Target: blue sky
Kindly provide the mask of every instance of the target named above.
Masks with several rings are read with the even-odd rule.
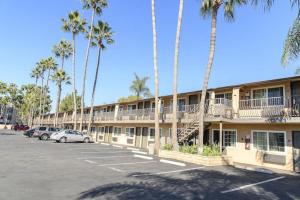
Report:
[[[218,17],[216,54],[210,81],[209,87],[215,87],[240,83],[284,77],[293,75],[298,63],[293,63],[286,69],[280,65],[280,60],[283,43],[289,27],[297,14],[286,1],[277,1],[273,8],[267,13],[260,7],[254,8],[250,6],[236,8],[236,20],[232,23],[225,22],[221,12]],[[80,0],[41,0],[14,1],[0,0],[0,15],[2,28],[0,34],[0,81],[13,82],[19,85],[33,82],[29,75],[36,62],[41,58],[51,56],[51,50],[53,45],[63,38],[70,40],[70,34],[61,31],[61,18],[66,17],[71,10],[79,10],[89,21],[91,12],[82,10]],[[153,75],[151,13],[150,0],[133,0],[129,1],[115,0],[109,0],[109,6],[101,18],[109,23],[115,32],[115,43],[106,50],[102,55],[100,74],[95,102],[96,104],[114,102],[121,96],[126,96],[130,94],[129,87],[135,73],[142,76],[149,76],[151,80],[147,83],[153,93],[154,86]],[[183,92],[200,89],[207,61],[210,31],[210,19],[203,19],[199,13],[200,0],[185,0],[180,53],[179,78],[179,92]],[[172,75],[175,35],[178,10],[178,1],[172,0],[157,0],[158,63],[159,67],[160,95],[171,94],[172,90]],[[81,92],[82,73],[84,53],[87,43],[83,36],[79,36],[77,43],[77,89]],[[91,50],[88,73],[86,105],[89,105],[96,60],[96,49]],[[71,75],[71,59],[66,62],[65,68]],[[55,104],[56,87],[52,84],[51,93]],[[62,89],[64,94],[71,91],[71,86],[67,86]]]

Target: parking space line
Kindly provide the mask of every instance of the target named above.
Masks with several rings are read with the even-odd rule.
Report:
[[[84,160],[87,162],[91,164],[96,164],[96,162],[89,160]]]
[[[110,146],[110,144],[106,143],[99,143],[102,145]]]
[[[92,157],[82,157],[76,158],[80,160],[85,159],[101,159],[114,158],[129,157],[134,157],[131,155],[126,156],[128,155],[124,156],[104,156],[100,157],[96,156]]]
[[[147,155],[147,152],[137,151],[132,151],[132,153],[140,154]]]
[[[151,157],[139,155],[134,154],[133,156],[138,158],[150,160],[153,160],[153,157]]]
[[[108,169],[110,169],[114,171],[120,172],[124,172],[125,171],[117,168],[112,167],[108,167]]]
[[[139,149],[130,147],[127,147],[127,149],[137,151],[139,151]]]
[[[117,145],[112,145],[113,147],[122,148],[124,147]]]
[[[137,177],[144,176],[159,175],[166,174],[175,173],[189,171],[200,169],[204,168],[206,166],[201,166],[203,167],[191,168],[179,170],[169,171],[155,173],[139,174],[133,175],[131,176]]]
[[[96,152],[81,152],[79,153],[86,154],[109,154],[118,153],[122,153],[127,152],[125,153],[130,153],[130,151],[121,151],[107,152],[103,152],[100,151]]]
[[[124,163],[119,163],[109,164],[97,165],[101,167],[106,166],[110,166],[125,165],[130,165],[139,164],[154,163],[158,161],[146,161],[142,162],[138,162]]]
[[[228,190],[222,191],[220,192],[223,194],[236,191],[244,189],[258,185],[266,183],[271,182],[285,178],[284,176],[280,176],[282,177],[278,177],[276,178],[270,179],[263,181],[255,183],[242,186]]]
[[[185,163],[173,161],[164,159],[160,159],[160,162],[164,163],[171,164],[184,167],[185,166],[187,165]]]

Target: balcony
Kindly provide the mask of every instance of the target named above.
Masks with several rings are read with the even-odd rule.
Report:
[[[300,117],[300,112],[299,103],[296,102],[295,97],[290,98],[278,97],[274,97],[270,98],[252,99],[244,100],[240,100],[239,107],[239,118],[245,119],[250,118],[261,118],[266,119],[264,118],[270,119],[274,118],[275,119],[296,117]]]

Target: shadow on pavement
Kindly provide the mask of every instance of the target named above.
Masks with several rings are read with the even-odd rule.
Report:
[[[122,200],[133,199],[200,199],[255,199],[268,199],[272,200],[277,199],[300,199],[300,193],[297,187],[300,183],[299,177],[290,176],[277,182],[271,182],[255,186],[250,189],[246,189],[224,194],[220,192],[237,187],[270,179],[280,175],[275,175],[263,174],[240,170],[229,167],[229,172],[224,171],[204,170],[199,171],[199,170],[183,172],[174,176],[170,174],[168,176],[164,175],[153,175],[149,176],[141,174],[143,176],[133,177],[131,176],[138,173],[128,175],[130,181],[104,185],[90,189],[81,193],[77,200],[92,199],[118,199]]]

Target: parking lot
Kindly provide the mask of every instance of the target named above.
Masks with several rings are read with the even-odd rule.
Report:
[[[8,131],[0,131],[0,200],[45,200],[76,199],[80,200],[89,199],[273,199],[300,199],[300,177],[283,174],[269,174],[247,171],[230,167],[208,167],[190,164],[181,167],[176,163],[163,163],[159,158],[147,155],[142,151],[134,149],[104,144],[97,144],[69,143],[63,144],[50,141],[40,141],[35,138],[27,138],[16,132]]]

